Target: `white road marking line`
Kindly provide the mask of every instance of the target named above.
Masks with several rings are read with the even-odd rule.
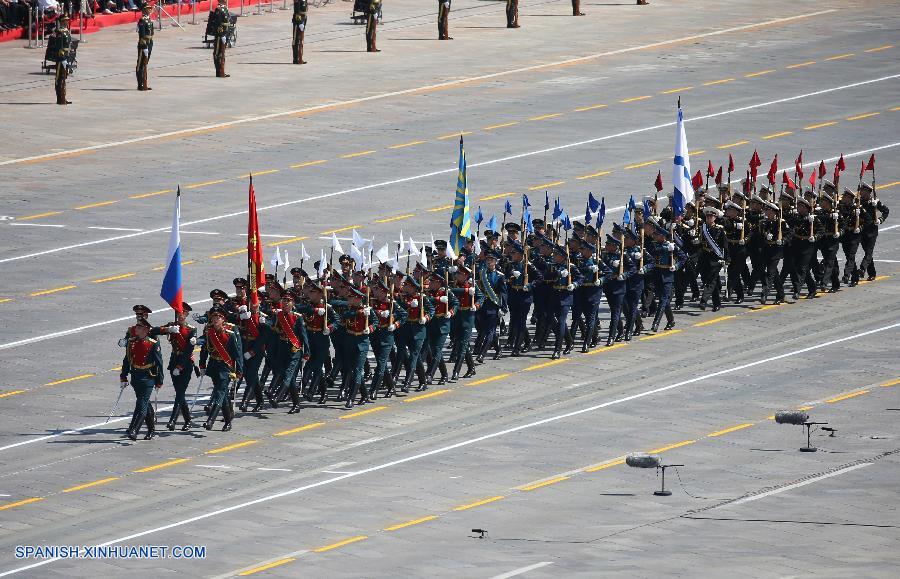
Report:
[[[220,235],[220,232],[195,231],[181,230],[179,230],[180,233],[185,234],[190,234],[211,235]]]
[[[789,352],[710,373],[666,386],[620,398],[566,413],[523,424],[395,460],[370,467],[351,473],[337,476],[313,483],[261,497],[170,523],[106,541],[97,546],[102,547],[123,543],[143,537],[256,505],[268,502],[371,473],[380,471],[500,437],[627,402],[643,398],[723,375],[732,373],[852,340],[900,327],[900,321],[893,324],[847,336]],[[60,558],[51,558],[0,573],[0,577],[15,574],[55,562]]]
[[[876,259],[875,262],[886,263],[900,263],[900,260],[877,259]]]
[[[551,562],[547,562],[545,561],[517,569],[501,574],[495,576],[490,579],[509,579],[509,578],[524,574],[530,571],[545,567],[554,564]]]
[[[15,226],[40,227],[63,228],[67,225],[57,224],[32,223],[25,223],[13,222],[8,225]]]
[[[469,168],[481,167],[582,146],[674,126],[676,122],[672,121],[655,125],[570,143],[481,162],[468,164]],[[261,212],[353,193],[415,181],[440,175],[455,173],[458,169],[455,165],[451,168],[443,169],[421,174],[342,190],[260,207],[256,211]],[[685,123],[691,123],[793,101],[899,78],[900,74],[887,76],[779,99],[685,119]],[[0,259],[0,264],[41,256],[154,233],[169,231],[169,226],[135,233],[75,244],[7,258]],[[247,211],[235,212],[182,223],[183,227],[246,215]],[[900,144],[895,143],[880,148],[889,148]]]
[[[894,229],[900,227],[900,224],[897,224],[886,227],[879,227],[879,232]]]
[[[722,506],[732,506],[754,501],[797,488],[804,486],[829,478],[850,472],[864,467],[871,466],[873,463],[861,463],[817,477],[766,492],[741,499],[728,503]]]
[[[142,229],[132,228],[110,227],[93,226],[89,226],[88,229],[101,230],[121,231],[136,232],[142,232]]]
[[[230,469],[235,468],[235,467],[227,465],[204,465],[196,464],[193,466],[202,468],[223,469]]]
[[[4,161],[0,162],[0,166],[15,164],[104,149],[123,145],[156,140],[193,133],[240,125],[332,108],[381,100],[423,91],[428,91],[465,83],[477,82],[531,71],[583,62],[603,57],[629,53],[662,46],[729,34],[762,26],[783,23],[827,14],[837,11],[831,9],[774,19],[673,39],[648,44],[609,51],[553,62],[524,67],[461,79],[340,101],[305,108],[279,112],[162,133],[113,142]]]
[[[292,470],[291,469],[279,468],[272,468],[258,467],[257,470],[266,471],[290,472],[292,472]]]
[[[328,474],[350,474],[354,471],[342,471],[322,470],[324,471],[320,471],[320,472]]]

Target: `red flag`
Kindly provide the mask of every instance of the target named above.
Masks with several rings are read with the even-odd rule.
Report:
[[[711,160],[708,161],[708,166],[706,174],[707,177],[712,177],[715,173]]]
[[[816,171],[812,171],[809,178],[809,182],[810,186],[814,189],[815,187],[817,174]]]
[[[865,167],[865,170],[871,170],[874,174],[875,164],[875,154],[873,153],[867,163]]]
[[[696,192],[703,184],[703,177],[702,173],[699,169],[692,179],[692,186]]]
[[[866,170],[866,165],[865,161],[861,161],[861,167],[859,177],[860,180],[862,180],[865,172]]]
[[[728,164],[727,171],[729,174],[733,172],[735,168],[734,162],[733,158],[731,154],[729,154],[729,160]]]
[[[827,173],[826,164],[825,166],[824,160],[822,160],[819,167],[818,172],[818,176],[820,179],[825,177]]]
[[[836,188],[837,188],[839,184],[840,174],[839,167],[836,165],[834,169],[833,180],[833,182]]]
[[[797,187],[793,180],[788,176],[786,171],[787,170],[783,171],[782,181],[789,189],[796,190]]]
[[[265,277],[263,251],[260,241],[255,195],[251,175],[249,189],[248,245],[248,292],[251,305],[259,305],[259,288],[265,286]]]
[[[770,183],[775,183],[775,179],[777,174],[778,162],[778,155],[776,154],[770,166],[768,175]]]
[[[795,164],[799,166],[802,165],[803,161],[802,160],[803,155],[802,148],[795,162]]]
[[[715,183],[718,185],[722,185],[723,177],[723,170],[722,166],[720,166],[717,172],[715,179]]]
[[[750,194],[750,174],[749,169],[746,173],[746,178],[743,182],[743,192],[746,196]]]
[[[659,171],[654,184],[655,187],[657,192],[661,192],[663,188],[663,183],[661,175],[661,171]]]
[[[795,165],[795,172],[799,181],[804,177],[804,172],[802,168],[802,166],[798,161]]]
[[[842,154],[841,155],[837,163],[837,167],[839,167],[840,171],[843,172],[846,168],[844,158]]]
[[[757,149],[756,151],[755,149],[749,164],[751,168],[757,167],[761,166],[761,161],[758,155]]]

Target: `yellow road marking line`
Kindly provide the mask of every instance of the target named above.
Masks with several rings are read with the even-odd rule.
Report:
[[[475,386],[488,383],[506,378],[512,375],[511,373],[503,373],[494,376],[477,380],[466,384],[468,386]]]
[[[306,236],[299,236],[297,237],[290,238],[268,243],[267,246],[272,247],[293,243],[304,240],[309,238]]]
[[[102,479],[88,483],[67,488],[62,491],[64,493],[74,492],[88,488],[105,484],[119,479],[119,477],[110,477],[108,478]]]
[[[95,374],[90,373],[88,374],[84,374],[51,382],[44,385],[45,386],[53,386],[74,381],[90,378],[95,376]]]
[[[241,448],[255,444],[259,442],[258,440],[250,440],[242,442],[229,445],[207,451],[203,454],[217,454]]]
[[[685,86],[687,87],[682,87],[663,91],[659,94],[670,94],[679,92],[683,92],[691,90],[695,87],[692,86]]]
[[[100,202],[79,206],[75,207],[76,210],[81,210],[99,207],[113,204],[118,202],[118,200],[110,200],[108,201]]]
[[[313,160],[315,161],[310,161],[292,165],[289,167],[295,169],[301,168],[323,164],[327,162],[327,160]]]
[[[521,370],[525,372],[534,371],[540,369],[557,365],[569,361],[569,358],[561,358],[547,362],[531,365]]]
[[[376,152],[376,150],[368,150],[343,155],[341,155],[341,158],[348,159],[372,154]]]
[[[30,296],[35,297],[46,295],[54,293],[69,290],[77,287],[74,285],[69,285],[60,287],[52,289],[44,290],[30,293]]]
[[[855,53],[847,53],[843,54],[837,55],[824,59],[827,61],[831,61],[843,59],[855,56]]]
[[[724,149],[738,146],[746,144],[747,144],[751,141],[745,140],[741,140],[743,141],[740,141],[728,144],[722,145],[717,146],[718,149]]]
[[[692,444],[696,442],[696,440],[686,440],[681,442],[672,444],[656,449],[648,451],[648,454],[662,453],[663,452],[677,448]]]
[[[625,166],[625,169],[634,169],[648,166],[653,165],[659,163],[659,161],[657,160],[654,160],[650,161],[639,163],[629,165]]]
[[[267,170],[256,172],[244,174],[237,177],[239,179],[243,179],[248,178],[252,175],[253,176],[260,176],[279,172],[279,169],[270,169],[272,170]]]
[[[563,113],[551,113],[553,114],[548,114],[529,118],[528,120],[531,121],[538,121],[545,120],[558,117],[563,115]]]
[[[880,115],[880,112],[872,112],[870,113],[862,114],[846,118],[846,120],[851,121],[859,120],[875,116]]]
[[[188,189],[193,189],[202,187],[209,186],[226,182],[226,179],[218,179],[220,180],[215,180],[187,185],[183,188]]]
[[[486,127],[485,126],[483,130],[492,130],[494,129],[507,127],[519,124],[519,121],[516,121],[512,122],[504,123],[492,125]]]
[[[771,304],[749,308],[751,312],[757,312],[785,306],[787,303],[783,303],[779,304]]]
[[[276,567],[292,562],[296,561],[296,558],[292,557],[287,557],[267,564],[252,568],[242,572],[238,573],[239,576],[247,576]]]
[[[877,47],[865,50],[866,53],[869,53],[876,52],[888,49],[893,48],[894,45],[885,45],[883,46]]]
[[[768,135],[762,137],[762,139],[767,140],[789,135],[794,133],[792,132],[794,131],[784,131],[780,132]]]
[[[442,395],[452,391],[449,389],[442,389],[438,390],[424,394],[408,398],[402,400],[403,403],[408,403]]]
[[[26,392],[26,390],[15,390],[13,391],[6,392],[4,393],[0,393],[0,398],[3,398],[8,397]]]
[[[385,223],[402,220],[417,216],[415,214],[407,214],[383,219],[375,220],[375,223]]]
[[[705,150],[700,150],[696,151],[690,151],[689,153],[689,157],[692,156],[699,155],[705,153]]]
[[[284,436],[317,428],[325,425],[325,422],[318,422],[316,423],[312,423],[299,427],[291,429],[278,432],[272,435],[275,436]]]
[[[170,189],[166,189],[162,190],[148,193],[133,195],[128,198],[135,199],[139,199],[170,193],[174,191]]]
[[[897,111],[900,111],[900,106],[896,107],[894,107],[889,110],[893,112]]]
[[[789,65],[784,68],[788,69],[793,69],[807,66],[811,65],[816,64],[816,61],[809,61],[805,62]]]
[[[157,470],[184,463],[189,461],[191,459],[185,458],[180,458],[142,468],[131,471],[134,473],[142,473],[151,472]]]
[[[895,380],[884,383],[879,386],[883,387],[889,387],[894,386],[900,384],[900,378]]]
[[[723,321],[734,318],[736,315],[724,315],[726,316],[721,316],[713,319],[693,324],[693,327],[701,327],[714,324]]]
[[[882,189],[892,187],[898,185],[900,185],[900,181],[897,181],[882,185],[877,186]]]
[[[218,254],[211,256],[211,259],[217,259],[244,253],[247,251],[245,247],[237,250]]]
[[[886,279],[891,276],[889,275],[883,275],[875,277],[873,281],[879,281],[885,279]]]
[[[388,408],[387,406],[378,406],[361,411],[349,414],[339,416],[340,419],[347,419],[361,416],[366,415],[384,410]]]
[[[703,83],[704,86],[710,86],[727,83],[735,80],[735,78],[726,78],[728,79],[724,79],[713,81],[711,81]]]
[[[38,501],[45,500],[41,497],[34,497],[32,498],[26,499],[11,503],[8,503],[0,505],[0,511],[25,505],[33,503]]]
[[[530,191],[537,190],[544,188],[549,188],[560,185],[565,183],[565,181],[556,181],[554,182],[546,183],[530,187],[529,188]]]
[[[16,218],[18,220],[30,220],[55,215],[62,213],[61,211],[52,211],[48,212],[31,215]]]
[[[659,333],[646,336],[640,338],[640,342],[641,341],[649,340],[672,335],[683,331],[679,329],[673,329]]]
[[[838,122],[836,121],[829,121],[831,122],[827,122],[811,125],[804,127],[805,130],[811,130],[824,127],[831,126],[838,124]]]
[[[622,100],[618,102],[625,103],[629,103],[648,99],[652,98],[651,95],[643,95],[645,96],[634,97]]]
[[[387,527],[382,530],[387,531],[394,531],[402,529],[411,526],[430,521],[439,518],[435,515],[430,515],[428,516],[422,517]]]
[[[585,472],[595,472],[616,466],[621,465],[625,463],[625,459],[617,459],[615,460],[606,462],[598,465],[587,467],[581,470]]]
[[[462,131],[462,132],[445,135],[438,137],[437,136],[438,140],[444,140],[448,139],[472,134],[472,132],[468,131]]]
[[[517,487],[518,490],[526,491],[530,491],[547,486],[561,482],[569,479],[569,476],[561,476],[541,482],[528,485],[527,486]]]
[[[358,225],[353,225],[345,227],[328,231],[324,231],[319,234],[326,235],[339,233],[351,230],[357,228],[362,228]]]
[[[136,272],[133,272],[110,277],[93,280],[93,283],[101,283],[118,280],[128,278],[136,275]]]
[[[808,405],[806,406],[800,406],[796,409],[803,411],[812,409],[815,406]]]
[[[625,347],[628,343],[618,343],[612,345],[608,347],[603,347],[597,348],[588,352],[582,355],[594,355],[605,352]]]
[[[450,209],[454,207],[454,205],[446,205],[444,206],[443,206],[432,208],[425,211],[429,212],[436,212],[445,210]]]
[[[709,437],[716,437],[750,427],[754,425],[754,423],[744,423],[735,426],[714,432],[707,435]]]
[[[580,107],[573,110],[576,112],[583,112],[602,108],[606,108],[608,106],[605,104],[595,104],[597,105],[584,106],[586,107]]]
[[[11,298],[0,298],[0,303],[5,303],[14,300]]]
[[[746,79],[747,78],[751,78],[760,76],[772,73],[777,71],[774,69],[767,69],[769,70],[758,71],[760,72],[751,73],[744,75]]]
[[[862,390],[846,394],[829,399],[824,402],[829,403],[835,403],[844,400],[856,397],[864,394],[869,393],[869,390]]]
[[[120,371],[122,368],[121,364],[120,366],[117,366],[110,369],[110,371]]]
[[[313,551],[318,553],[326,552],[350,544],[367,539],[369,536],[356,536],[342,541],[314,549]]]
[[[501,500],[505,498],[505,496],[500,495],[481,500],[471,503],[463,505],[453,508],[454,511],[462,511],[466,510],[487,504]]]
[[[607,175],[611,173],[613,171],[602,171],[600,172],[599,172],[587,175],[580,176],[575,179],[579,180],[583,180],[598,177]]]
[[[506,192],[498,194],[480,198],[479,201],[487,201],[492,200],[509,197],[515,195],[515,192]]]
[[[387,147],[390,149],[399,149],[418,145],[428,142],[424,140],[417,140],[406,143],[394,145]]]
[[[189,260],[185,261],[182,261],[181,264],[183,266],[190,265],[196,262],[194,261],[196,260]],[[163,265],[153,268],[153,271],[161,271],[165,270],[167,266]]]

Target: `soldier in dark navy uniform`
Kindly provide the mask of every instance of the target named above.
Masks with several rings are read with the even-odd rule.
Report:
[[[764,217],[760,223],[760,231],[764,241],[763,255],[765,267],[765,275],[760,300],[762,304],[767,303],[769,294],[774,287],[776,294],[775,304],[783,303],[785,296],[782,278],[779,272],[779,265],[784,256],[783,247],[790,237],[791,230],[780,215],[779,206],[769,201],[763,201],[763,207]]]
[[[376,46],[377,26],[379,13],[381,8],[381,0],[372,0],[370,1],[366,15],[366,35],[367,51],[370,52],[381,52]]]
[[[823,191],[819,197],[819,206],[817,210],[818,216],[823,225],[822,235],[817,238],[817,247],[822,257],[822,271],[818,286],[832,294],[840,289],[840,278],[839,265],[837,259],[837,253],[840,246],[841,228],[840,215],[837,210],[836,202],[831,195]]]
[[[670,239],[671,235],[663,226],[657,225],[654,232],[654,241],[651,245],[651,251],[654,257],[655,270],[653,279],[657,298],[657,308],[651,328],[652,332],[657,332],[663,314],[665,314],[667,322],[664,329],[668,331],[674,327],[675,322],[671,304],[676,272],[683,266],[686,256],[677,240]]]
[[[701,226],[699,262],[698,262],[703,288],[699,305],[701,310],[705,310],[711,298],[714,312],[721,308],[721,280],[720,273],[728,258],[728,247],[724,227],[716,222],[724,216],[722,211],[716,206],[717,202],[713,200],[707,199],[703,208],[704,221]]]
[[[509,244],[511,258],[505,269],[505,275],[508,287],[508,304],[510,316],[509,331],[509,339],[512,352],[512,356],[520,356],[527,342],[528,332],[526,324],[534,298],[532,290],[534,283],[540,281],[539,272],[534,265],[525,261],[525,248],[516,241]]]
[[[604,275],[603,289],[610,312],[610,321],[608,337],[606,347],[611,346],[616,339],[619,330],[626,289],[626,283],[624,275],[624,264],[622,260],[623,248],[621,240],[611,235],[607,235],[605,249],[601,259],[604,264],[600,267],[609,274]]]
[[[793,232],[793,249],[794,268],[800,283],[805,283],[807,288],[807,299],[816,297],[817,289],[814,277],[812,273],[812,267],[817,251],[817,241],[824,233],[824,224],[813,211],[811,203],[806,198],[798,198],[797,203],[797,213],[791,221]]]
[[[596,329],[598,322],[599,305],[602,298],[602,278],[601,263],[595,258],[597,249],[593,244],[585,239],[579,243],[580,258],[577,266],[581,275],[581,281],[576,289],[573,307],[573,329],[576,325],[583,324],[582,335],[582,352],[585,353],[596,344]]]
[[[889,208],[878,199],[874,197],[874,188],[868,183],[864,182],[859,186],[860,203],[861,243],[864,253],[857,275],[857,279],[867,274],[867,280],[871,281],[875,279],[876,273],[874,262],[874,250],[878,235],[879,225],[885,221],[889,214]]]
[[[507,288],[505,276],[497,268],[501,256],[497,251],[489,250],[485,252],[485,263],[476,273],[476,284],[485,297],[484,301],[476,315],[479,337],[476,343],[476,359],[477,363],[483,363],[486,352],[491,346],[495,348],[495,359],[499,358],[500,352],[497,331],[501,316],[505,315],[508,310],[507,301]]]
[[[303,50],[305,31],[308,15],[308,5],[307,0],[294,0],[293,8],[292,27],[293,34],[292,41],[293,64],[307,64],[303,59]]]

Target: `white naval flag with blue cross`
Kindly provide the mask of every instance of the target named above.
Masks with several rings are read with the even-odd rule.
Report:
[[[691,181],[691,172],[688,149],[682,110],[679,105],[677,115],[675,148],[673,170],[673,213],[676,217],[683,214],[685,205],[694,200],[693,187]]]

